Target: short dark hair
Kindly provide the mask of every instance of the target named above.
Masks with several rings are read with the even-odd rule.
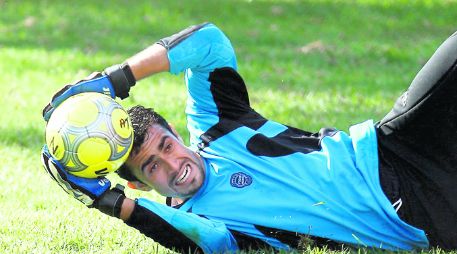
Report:
[[[173,133],[168,123],[161,115],[156,112],[151,108],[146,108],[140,105],[137,105],[127,110],[131,122],[133,127],[134,133],[134,139],[132,148],[131,153],[136,153],[143,143],[146,136],[148,130],[152,125],[157,124],[161,126],[169,131]],[[117,170],[118,175],[122,178],[128,181],[141,181],[136,178],[128,167],[127,167],[125,163]]]

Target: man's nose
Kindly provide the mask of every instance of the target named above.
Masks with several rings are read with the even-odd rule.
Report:
[[[179,169],[180,165],[178,159],[172,156],[168,156],[163,158],[162,157],[163,162],[165,165],[166,170],[170,173],[172,172],[179,171],[180,167]]]

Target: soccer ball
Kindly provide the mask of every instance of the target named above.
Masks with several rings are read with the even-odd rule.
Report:
[[[127,113],[122,107],[110,97],[100,93],[91,92],[78,94],[67,99],[58,106],[51,115],[46,127],[46,143],[52,156],[60,162],[68,172],[79,177],[92,178],[103,176],[118,169],[126,160],[129,154],[133,144],[133,129]]]

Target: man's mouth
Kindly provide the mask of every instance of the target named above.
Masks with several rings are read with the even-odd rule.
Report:
[[[175,184],[178,185],[180,185],[184,183],[188,178],[192,170],[190,166],[191,165],[186,165],[183,171],[179,177],[178,175],[178,179]]]

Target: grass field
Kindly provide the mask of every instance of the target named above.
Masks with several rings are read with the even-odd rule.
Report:
[[[253,107],[269,118],[315,132],[324,126],[333,126],[346,131],[349,125],[371,118],[377,121],[389,111],[394,101],[408,85],[416,73],[440,43],[456,29],[457,1],[445,0],[410,1],[402,0],[377,1],[373,0],[346,1],[334,0],[294,1],[215,1],[129,1],[125,0],[105,1],[46,1],[40,0],[18,1],[0,0],[0,109],[0,177],[1,181],[0,202],[0,253],[162,253],[168,251],[117,220],[85,207],[65,194],[45,173],[39,161],[39,152],[44,140],[44,122],[41,117],[41,109],[49,100],[51,95],[64,84],[81,78],[96,70],[118,63],[157,40],[192,24],[210,21],[222,28],[231,39],[238,55],[239,70],[248,85]],[[132,96],[120,103],[127,107],[138,104],[154,107],[173,123],[186,140],[184,112],[185,94],[181,76],[161,74],[140,82],[134,89]],[[133,198],[142,194],[163,203],[163,198],[153,193],[145,194],[129,190],[127,194]],[[327,252],[321,249],[308,249],[309,254]],[[112,175],[112,181],[125,183]]]

